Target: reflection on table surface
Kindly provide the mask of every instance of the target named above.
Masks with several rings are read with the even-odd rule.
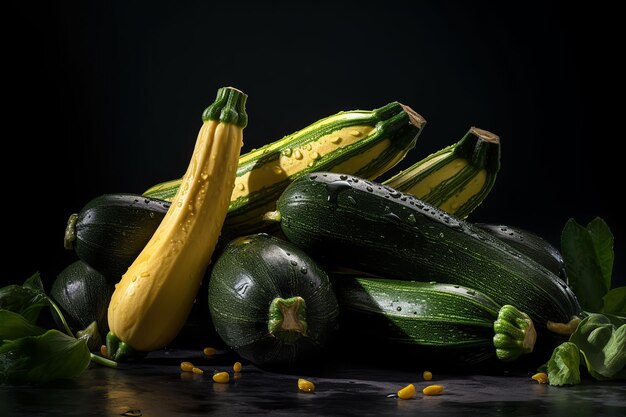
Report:
[[[626,386],[621,382],[601,382],[586,380],[580,386],[559,388],[539,384],[523,374],[434,374],[432,381],[424,381],[419,372],[409,370],[344,366],[317,369],[299,375],[265,371],[245,363],[240,376],[226,384],[215,384],[211,378],[214,371],[232,371],[232,365],[237,358],[227,352],[208,359],[199,351],[157,351],[138,364],[121,364],[118,370],[93,366],[75,380],[57,381],[41,387],[21,387],[0,386],[0,416],[135,416],[264,415],[270,412],[272,416],[331,415],[377,416],[384,415],[433,415],[437,416],[478,415],[534,416],[539,415],[562,416],[626,416]],[[413,399],[403,400],[387,397],[409,383],[414,383],[418,391]],[[297,377],[308,378],[317,385],[314,394],[297,392]],[[421,395],[421,388],[434,383],[446,386],[444,393],[434,398]],[[205,371],[202,375],[179,371],[182,360],[189,360]]]

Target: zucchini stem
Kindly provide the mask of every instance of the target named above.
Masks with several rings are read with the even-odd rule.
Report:
[[[547,330],[551,331],[560,335],[568,336],[572,334],[576,329],[581,320],[578,316],[573,316],[568,323],[558,323],[550,321],[547,322]]]
[[[247,99],[247,95],[233,87],[225,87],[219,89],[217,93],[216,100],[204,110],[202,117],[202,121],[213,120],[235,125],[245,129],[248,121],[248,117],[245,110],[245,106]]]
[[[532,353],[536,340],[536,332],[533,322],[527,314],[510,305],[504,305],[499,312],[498,317],[494,323],[494,336],[493,340],[498,359],[505,361],[513,361],[523,354]]]
[[[146,352],[141,352],[134,349],[128,344],[120,340],[116,335],[109,331],[106,337],[106,346],[109,357],[116,361],[127,361],[140,358],[145,356]]]
[[[270,334],[287,344],[293,344],[302,336],[307,336],[308,326],[306,320],[306,304],[302,297],[297,296],[286,299],[278,297],[273,300],[270,305],[269,310],[268,330]]]
[[[281,220],[281,215],[279,211],[275,210],[276,211],[272,211],[266,212],[263,216],[263,221],[273,223],[279,223]]]
[[[74,245],[74,241],[76,240],[76,225],[78,218],[78,214],[75,213],[70,215],[66,227],[64,237],[64,248],[68,250],[72,250]]]

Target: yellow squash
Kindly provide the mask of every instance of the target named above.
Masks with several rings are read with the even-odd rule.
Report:
[[[182,327],[189,313],[218,239],[228,208],[234,184],[242,140],[242,132],[247,123],[245,109],[246,95],[238,90],[229,87],[219,89],[215,102],[204,111],[203,120],[190,163],[170,208],[160,225],[149,242],[117,284],[108,309],[108,320],[110,332],[107,338],[107,349],[110,356],[118,361],[137,352],[147,352],[164,347],[174,339]]]
[[[369,111],[357,110],[341,112],[322,119],[294,133],[241,156],[238,162],[237,175],[224,228],[236,235],[251,234],[270,229],[275,224],[264,219],[266,213],[275,210],[276,201],[287,186],[295,179],[315,171],[328,171],[358,176],[367,179],[375,179],[399,163],[414,145],[426,122],[424,118],[407,106],[397,102],[392,102],[380,108]],[[170,201],[180,187],[180,179],[155,185],[143,194],[148,197]]]

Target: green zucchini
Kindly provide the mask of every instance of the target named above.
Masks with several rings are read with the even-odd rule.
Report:
[[[437,152],[432,154],[384,182],[384,184],[404,193],[412,194],[424,202],[441,209],[457,217],[464,218],[480,205],[493,187],[500,167],[500,141],[498,135],[472,126],[460,141]]]
[[[539,236],[526,230],[511,226],[480,223],[476,223],[475,225],[508,244],[537,262],[567,282],[565,264],[561,254],[558,249]]]
[[[268,217],[280,221],[282,231],[287,238],[312,256],[332,264],[391,278],[449,283],[465,286],[485,293],[500,305],[509,304],[514,305],[528,314],[538,327],[546,328],[547,322],[566,323],[582,310],[565,282],[533,260],[479,228],[420,201],[412,195],[406,195],[389,187],[352,176],[332,173],[315,173],[301,178],[290,185],[283,193],[277,203],[277,211]]]
[[[65,231],[65,248],[74,249],[79,258],[91,266],[117,282],[136,258],[148,242],[158,227],[170,207],[170,203],[163,201],[131,194],[106,194],[90,200],[79,213],[71,215]]]
[[[229,243],[213,267],[209,283],[208,294],[209,310],[216,330],[224,342],[244,358],[260,366],[283,366],[308,363],[318,356],[328,344],[337,327],[338,305],[327,274],[306,254],[290,243],[264,234],[258,234],[238,238]]]
[[[487,296],[477,291],[457,285],[343,276],[333,276],[333,286],[339,303],[343,331],[350,333],[351,338],[359,340],[382,340],[393,346],[402,345],[420,348],[422,353],[434,353],[454,356],[466,364],[473,364],[496,357],[503,361],[512,361],[524,354],[532,352],[537,337],[532,321],[527,315],[511,305],[500,306]],[[361,349],[367,349],[368,343],[360,343]]]
[[[238,235],[261,231],[265,223],[262,215],[274,209],[276,200],[291,181],[308,173],[319,170],[346,172],[370,179],[375,179],[396,165],[414,145],[425,123],[424,119],[407,106],[394,102],[371,111],[348,111],[324,118],[303,129],[240,157],[235,184],[232,194],[225,228],[233,230]],[[156,185],[145,192],[145,196],[166,200],[173,198],[180,184],[180,179]]]
[[[71,330],[75,333],[88,328],[92,323],[96,322],[98,335],[102,341],[108,331],[107,314],[108,305],[114,288],[112,282],[99,272],[92,268],[84,262],[79,260],[71,264],[62,271],[54,281],[50,291],[50,297],[59,307]],[[55,320],[60,327],[62,326],[59,318],[55,314]],[[96,343],[98,348],[102,345]]]

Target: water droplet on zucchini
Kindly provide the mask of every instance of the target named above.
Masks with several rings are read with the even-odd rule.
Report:
[[[297,160],[301,160],[303,158],[303,154],[302,153],[300,150],[295,150],[294,154],[294,158]]]
[[[344,181],[336,181],[329,183],[325,184],[328,192],[328,200],[334,207],[337,203],[338,194],[342,191],[351,188],[351,186],[348,182]]]

